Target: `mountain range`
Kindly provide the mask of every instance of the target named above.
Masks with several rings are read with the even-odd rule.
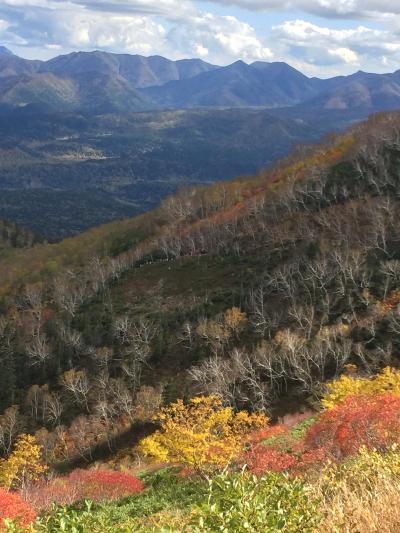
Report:
[[[118,112],[203,107],[261,107],[273,109],[286,107],[319,110],[357,110],[361,119],[371,112],[394,109],[400,106],[400,71],[390,74],[370,74],[361,71],[349,76],[342,76],[329,79],[310,78],[285,63],[279,62],[269,63],[260,61],[250,64],[239,61],[227,66],[216,66],[197,59],[173,61],[159,56],[147,57],[125,54],[114,54],[100,51],[88,52],[77,52],[56,57],[48,61],[26,60],[14,55],[6,47],[0,47],[0,103],[15,106],[37,105],[60,111],[78,110],[98,114]]]

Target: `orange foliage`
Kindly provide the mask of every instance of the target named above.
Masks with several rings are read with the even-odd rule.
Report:
[[[140,480],[128,473],[111,471],[97,470],[81,470],[79,469],[74,471],[67,476],[56,478],[48,482],[38,483],[30,486],[26,492],[26,498],[36,510],[49,509],[54,501],[58,505],[68,504],[69,505],[79,500],[87,499],[98,502],[122,499],[133,494],[139,493],[144,490],[144,486]]]
[[[3,530],[4,526],[4,520],[9,520],[16,521],[19,526],[27,526],[36,519],[36,514],[30,505],[24,501],[22,499],[17,493],[7,491],[0,488],[0,530]]]
[[[381,303],[381,308],[384,314],[387,314],[397,307],[400,303],[400,290],[396,290],[392,292],[391,292],[387,298]]]
[[[323,412],[317,423],[309,428],[304,442],[309,449],[324,448],[328,450],[331,455],[337,458],[342,458],[357,453],[361,446],[382,451],[389,449],[392,445],[400,443],[400,397],[390,394],[369,397],[359,396],[350,397],[333,409]]]

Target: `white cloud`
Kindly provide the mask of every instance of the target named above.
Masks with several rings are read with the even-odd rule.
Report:
[[[400,14],[400,2],[397,0],[210,0],[216,4],[229,5],[235,5],[246,9],[259,11],[280,10],[300,10],[315,15],[328,17],[349,18],[368,18],[383,14]]]
[[[324,67],[323,75],[331,75],[339,73],[350,73],[356,68],[380,72],[398,69],[400,62],[400,40],[396,34],[388,30],[372,29],[362,25],[351,29],[333,29],[302,20],[291,20],[272,28],[272,36],[275,42],[279,43],[280,53],[282,57],[293,57],[305,63],[305,70],[310,72],[306,65]]]
[[[328,16],[365,18],[355,27],[343,29],[331,28],[329,24],[318,24],[305,20],[287,20],[260,35],[251,24],[230,15],[215,14],[207,11],[191,0],[0,0],[0,44],[8,45],[22,55],[32,57],[40,53],[43,58],[78,49],[85,50],[101,49],[109,51],[135,53],[146,55],[160,54],[173,59],[188,57],[200,57],[217,64],[226,64],[241,59],[250,62],[257,60],[283,60],[311,75],[327,76],[350,73],[357,69],[380,71],[396,70],[400,65],[400,0],[244,0],[212,0],[216,3],[228,5],[236,4],[249,9],[301,9],[306,12]],[[380,23],[380,29],[369,28],[371,13]]]
[[[345,63],[359,64],[358,63],[358,56],[354,51],[344,47],[340,47],[333,49],[329,50],[329,54],[340,59],[341,60]]]
[[[191,56],[206,57],[209,61],[225,64],[241,58],[245,60],[268,59],[272,57],[272,52],[250,25],[231,16],[219,16],[199,10],[192,2],[184,0],[124,0],[120,1],[106,0],[83,0],[79,4],[72,1],[54,0],[0,0],[0,16],[9,21],[8,36],[2,36],[5,43],[47,48],[68,50],[77,49],[87,50],[97,48],[111,51],[137,53],[146,55],[161,54],[175,59]]]
[[[273,54],[257,35],[254,29],[250,25],[230,16],[224,17],[214,15],[210,13],[197,13],[196,15],[180,22],[167,34],[168,46],[181,50],[187,50],[188,55],[195,55],[199,48],[208,50],[208,59],[214,62],[222,64],[234,61],[240,58],[249,62],[261,59],[266,60],[272,58]]]

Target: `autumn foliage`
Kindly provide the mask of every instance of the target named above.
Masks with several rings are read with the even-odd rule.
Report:
[[[26,497],[33,507],[38,510],[50,508],[52,503],[70,505],[77,501],[86,500],[91,500],[96,502],[111,501],[120,499],[144,491],[144,486],[141,481],[134,476],[127,473],[122,472],[99,470],[88,470],[76,469],[67,476],[59,477],[47,482],[42,482],[31,486]]]
[[[23,434],[18,439],[13,450],[7,459],[0,460],[0,486],[4,487],[7,489],[24,487],[27,482],[38,480],[42,474],[46,472],[47,468],[42,459],[42,449],[37,443],[35,437]]]
[[[333,457],[340,458],[355,454],[361,446],[366,446],[370,449],[376,449],[383,452],[400,441],[400,397],[392,394],[384,394],[377,396],[351,396],[334,408],[322,413],[317,423],[310,427],[306,435],[305,444],[310,449],[325,447]]]
[[[239,465],[246,465],[250,472],[258,476],[271,472],[289,472],[294,475],[299,474],[314,468],[318,467],[326,461],[327,457],[327,450],[324,448],[319,448],[307,449],[303,437],[298,437],[296,432],[300,426],[294,428],[295,434],[286,426],[281,424],[267,427],[253,433],[248,441],[247,446],[240,458]]]
[[[343,375],[338,379],[328,384],[326,394],[322,400],[323,407],[330,409],[345,401],[349,396],[373,396],[388,393],[396,395],[400,395],[400,372],[394,369],[387,367],[379,374],[371,378],[362,378],[349,375]]]
[[[20,526],[26,526],[35,520],[36,514],[30,505],[24,501],[22,499],[17,493],[7,491],[3,489],[0,489],[0,532],[4,527],[4,521],[8,519],[16,522]]]
[[[252,431],[266,425],[268,419],[262,414],[250,414],[244,411],[236,413],[229,407],[224,407],[218,398],[211,396],[194,398],[187,405],[181,400],[162,410],[157,418],[161,426],[160,430],[142,440],[140,446],[141,451],[146,455],[165,462],[182,464],[200,472],[217,470],[226,466],[240,454],[244,438]]]

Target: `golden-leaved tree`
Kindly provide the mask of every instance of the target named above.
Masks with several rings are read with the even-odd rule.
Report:
[[[250,432],[266,425],[268,421],[265,415],[260,413],[250,414],[246,411],[236,412],[230,407],[224,407],[222,403],[217,397],[211,396],[194,398],[187,404],[180,400],[161,410],[156,418],[162,427],[151,435],[143,439],[139,446],[142,453],[163,462],[176,463],[187,466],[201,473],[211,472],[224,468],[237,457],[242,449],[244,437]]]
[[[46,472],[47,468],[42,459],[42,447],[38,445],[34,436],[22,434],[16,442],[13,450],[7,459],[0,459],[0,486],[8,490],[16,488],[23,488],[28,481],[34,481],[40,478],[40,476]]]
[[[400,395],[400,372],[394,369],[387,367],[379,374],[371,378],[362,378],[350,375],[343,375],[338,379],[327,384],[327,391],[322,400],[322,404],[326,409],[331,409],[342,403],[350,396],[374,396],[382,394],[389,393],[396,395]]]

